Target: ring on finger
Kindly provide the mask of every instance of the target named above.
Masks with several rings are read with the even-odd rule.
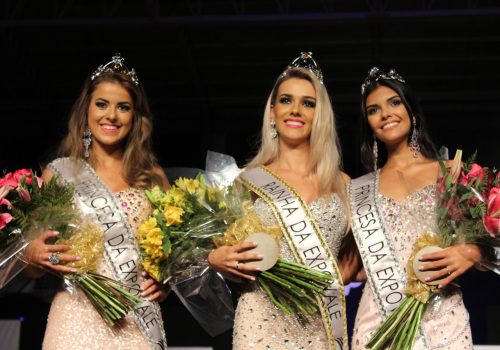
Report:
[[[446,266],[446,270],[449,276],[450,274],[451,276],[451,273],[448,266]]]
[[[52,253],[51,253],[48,259],[48,260],[51,264],[56,265],[60,264],[59,253],[60,252],[54,252]]]
[[[238,269],[239,271],[239,264],[241,263],[237,262],[235,267],[237,271]]]

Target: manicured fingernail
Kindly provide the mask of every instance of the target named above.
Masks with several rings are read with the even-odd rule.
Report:
[[[142,273],[142,276],[146,276],[147,274],[144,270]]]
[[[425,277],[425,281],[429,281],[430,279],[430,277]]]
[[[257,254],[256,258],[257,256],[257,259],[262,259],[265,257],[261,254]]]
[[[249,278],[253,281],[255,281],[256,278],[253,276],[252,276]]]
[[[76,273],[77,271],[77,269],[76,268],[72,268],[71,271],[71,272]]]
[[[261,268],[260,267],[256,267],[255,270],[257,271],[261,271]]]
[[[77,257],[76,255],[75,260],[77,260],[77,261],[81,259],[78,255]]]
[[[418,269],[418,270],[423,271],[424,269],[424,267],[423,266],[419,266]]]
[[[439,289],[443,288],[443,285],[439,284],[438,287]]]

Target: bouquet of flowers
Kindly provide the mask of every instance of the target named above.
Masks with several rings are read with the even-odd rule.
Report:
[[[233,245],[248,239],[253,241],[258,237],[255,233],[264,233],[273,238],[264,240],[259,238],[260,244],[277,245],[268,254],[277,256],[270,268],[256,273],[257,277],[257,282],[271,300],[273,304],[289,315],[294,314],[305,321],[320,309],[315,298],[317,294],[322,295],[327,287],[333,282],[331,275],[312,269],[301,264],[292,262],[279,258],[279,240],[282,230],[278,227],[267,227],[262,225],[251,204],[247,202],[244,206],[243,215],[230,225],[222,236],[213,238],[217,246]]]
[[[440,161],[443,176],[439,178],[437,185],[437,219],[436,228],[425,230],[415,243],[413,253],[410,257],[407,266],[407,283],[405,291],[406,296],[397,308],[393,311],[372,336],[367,344],[367,348],[376,350],[385,348],[403,350],[412,349],[420,325],[420,321],[430,299],[442,291],[438,286],[441,280],[426,282],[425,277],[430,273],[418,272],[419,258],[423,255],[454,245],[473,243],[481,246],[489,259],[494,259],[492,252],[500,246],[500,172],[474,164],[475,154],[465,162],[461,162],[462,152],[458,150],[451,168],[446,167],[443,161]]]
[[[193,272],[207,265],[207,256],[210,251],[220,245],[231,245],[239,243],[253,233],[263,232],[275,237],[277,243],[281,232],[278,227],[263,227],[253,209],[250,192],[234,180],[235,171],[225,169],[207,173],[211,180],[209,185],[205,177],[200,174],[194,179],[179,178],[169,190],[164,193],[158,186],[145,193],[155,209],[151,216],[139,229],[139,239],[142,255],[142,265],[149,274],[158,281],[179,280],[193,275]],[[316,293],[320,294],[332,283],[330,274],[319,272],[302,265],[279,259],[271,269],[257,273],[257,281],[270,298],[273,303],[287,313],[294,313],[305,319],[315,313],[318,308],[315,298]],[[207,162],[207,169],[213,168],[213,161],[227,163],[227,157],[210,151]]]
[[[0,287],[4,286],[28,264],[23,255],[23,249],[40,233],[50,229],[59,232],[58,238],[51,243],[71,245],[71,249],[65,253],[79,256],[80,260],[67,264],[77,271],[64,276],[66,286],[70,291],[75,287],[79,287],[92,303],[103,318],[112,326],[121,320],[132,308],[143,300],[123,289],[120,283],[93,272],[97,267],[98,260],[103,252],[102,230],[80,215],[73,202],[73,188],[69,186],[61,186],[56,177],[45,183],[32,170],[23,169],[7,174],[0,181]],[[56,264],[60,262],[57,253],[53,253],[49,259],[51,263]]]
[[[231,195],[215,188],[208,186],[203,175],[199,173],[195,179],[180,178],[176,180],[172,187],[165,192],[157,185],[150,190],[146,190],[146,195],[154,208],[153,213],[139,228],[138,238],[142,256],[141,264],[146,272],[157,281],[165,283],[172,279],[180,280],[191,276],[194,270],[205,265],[207,255],[214,246],[211,238],[223,233],[228,221],[232,220],[235,214],[222,197]]]

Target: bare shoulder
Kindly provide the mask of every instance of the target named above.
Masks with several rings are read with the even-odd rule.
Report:
[[[153,169],[153,172],[161,178],[162,182],[162,186],[164,189],[168,189],[170,186],[168,179],[162,167],[158,166]]]

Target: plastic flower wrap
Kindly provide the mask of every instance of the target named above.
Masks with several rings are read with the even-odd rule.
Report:
[[[233,324],[234,308],[230,291],[222,277],[208,266],[207,255],[215,246],[212,239],[217,236],[222,235],[226,227],[240,215],[240,193],[234,191],[221,182],[224,177],[221,173],[199,173],[194,179],[184,178],[177,179],[169,190],[164,191],[157,186],[145,192],[154,209],[150,217],[139,226],[138,237],[141,254],[141,264],[146,272],[157,281],[169,284],[172,289],[193,316],[210,335],[215,336],[231,328]]]
[[[210,250],[215,248],[211,238],[222,234],[227,224],[234,216],[232,209],[227,207],[224,198],[235,194],[228,189],[218,189],[207,184],[203,174],[198,174],[195,179],[181,178],[177,179],[169,190],[163,191],[157,186],[145,192],[154,208],[153,213],[139,228],[138,238],[142,256],[141,263],[146,272],[159,282],[167,282],[172,279],[176,281],[190,277],[197,272],[197,268],[205,266],[207,256]]]
[[[415,214],[412,219],[417,227],[422,227],[422,233],[415,243],[413,252],[407,263],[407,281],[404,299],[382,324],[372,336],[366,347],[372,349],[412,349],[423,314],[431,301],[438,301],[444,290],[438,287],[440,280],[427,282],[425,278],[434,272],[418,272],[419,257],[424,254],[433,252],[453,245],[463,249],[463,254],[468,254],[466,244],[475,244],[481,247],[485,259],[475,265],[500,273],[498,255],[500,244],[500,229],[499,225],[500,215],[500,173],[474,163],[475,154],[465,162],[461,162],[462,153],[459,149],[451,167],[447,167],[444,162],[440,160],[442,175],[438,180],[436,188],[436,219],[432,223],[424,222],[430,218],[422,218]],[[452,284],[448,288],[455,288]]]
[[[70,292],[76,287],[80,288],[89,299],[102,317],[112,326],[119,322],[141,300],[123,289],[120,283],[93,272],[96,268],[104,248],[102,230],[82,215],[74,205],[73,188],[69,186],[63,186],[59,184],[57,177],[53,177],[49,182],[44,182],[31,171],[26,169],[22,169],[15,172],[6,174],[0,181],[0,212],[4,221],[0,225],[0,287],[4,286],[29,264],[23,254],[24,248],[41,233],[47,230],[59,231],[59,237],[50,243],[67,244],[72,248],[65,253],[79,256],[80,260],[67,264],[76,269],[75,273],[63,275],[66,287]]]

